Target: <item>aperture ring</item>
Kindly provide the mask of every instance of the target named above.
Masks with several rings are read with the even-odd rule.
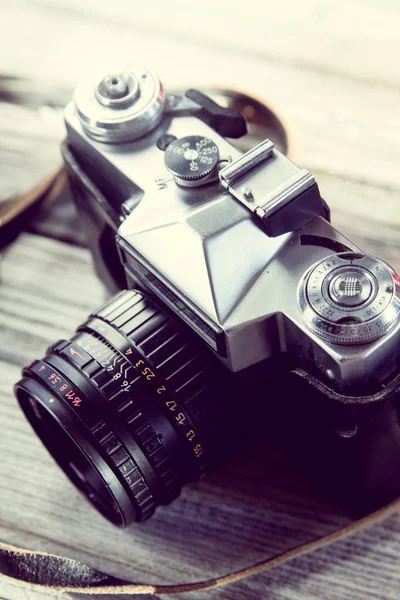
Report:
[[[168,389],[172,391],[174,400],[180,405],[189,416],[194,427],[189,434],[196,450],[204,448],[207,453],[205,459],[208,465],[211,456],[221,452],[220,431],[227,423],[226,413],[220,399],[230,393],[226,373],[218,361],[212,359],[202,343],[189,329],[164,309],[160,308],[154,300],[135,290],[125,290],[117,295],[96,312],[96,316],[109,323],[128,338],[141,355],[146,357],[155,373],[159,374],[167,383]],[[201,435],[201,439],[192,436],[198,431]]]

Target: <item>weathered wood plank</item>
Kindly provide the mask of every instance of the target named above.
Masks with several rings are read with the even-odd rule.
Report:
[[[3,579],[0,584],[0,600],[47,600],[50,598],[52,599],[61,598],[61,594],[57,594],[51,591],[47,592],[40,591],[36,590],[32,587],[25,589],[21,589],[21,586],[10,580]]]
[[[64,129],[62,119],[62,112],[50,109],[37,111],[30,108],[0,101],[0,202],[32,187],[41,179],[55,169],[61,161],[61,154],[59,148],[60,141],[64,135]]]
[[[247,90],[266,98],[284,114],[290,125],[294,139],[300,141],[297,157],[303,165],[313,170],[320,170],[347,178],[400,190],[400,171],[397,166],[400,153],[400,93],[397,89],[358,81],[323,72],[232,52],[231,48],[216,49],[200,43],[165,35],[160,31],[132,31],[129,22],[122,22],[112,27],[106,20],[94,20],[90,23],[78,13],[67,13],[62,17],[48,7],[21,3],[6,3],[0,23],[0,70],[65,82],[73,86],[85,71],[103,66],[113,60],[135,60],[159,71],[167,85],[207,85],[216,83],[220,85]],[[12,52],[11,48],[18,48],[18,53]]]
[[[331,208],[331,218],[333,225],[358,244],[367,252],[379,256],[390,263],[396,270],[400,272],[400,240],[399,236],[400,222],[400,197],[398,192],[381,187],[377,187],[367,183],[354,181],[314,170],[321,192]]]
[[[400,12],[398,3],[394,0],[364,2],[357,0],[350,3],[343,0],[331,3],[320,0],[305,0],[298,2],[287,0],[277,3],[235,3],[225,0],[216,3],[212,0],[205,0],[196,7],[184,0],[171,0],[167,2],[135,3],[130,0],[120,0],[115,4],[90,0],[83,4],[78,0],[65,0],[58,2],[51,0],[34,0],[39,13],[56,10],[63,21],[74,15],[90,20],[91,24],[102,22],[112,29],[130,28],[132,36],[156,33],[167,45],[171,38],[178,39],[188,45],[206,46],[217,51],[226,50],[237,56],[257,57],[280,64],[364,82],[374,86],[383,84],[390,87],[400,87],[400,66],[397,61]],[[135,54],[138,45],[135,41]],[[12,7],[17,3],[13,0]]]

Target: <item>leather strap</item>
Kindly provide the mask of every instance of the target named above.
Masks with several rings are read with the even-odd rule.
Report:
[[[329,534],[295,547],[284,552],[234,572],[215,578],[196,582],[173,585],[163,585],[147,583],[132,583],[120,580],[91,568],[80,562],[51,554],[18,548],[0,543],[0,574],[7,576],[34,586],[38,589],[52,589],[59,592],[83,593],[92,595],[111,594],[149,595],[162,594],[176,594],[210,589],[233,583],[281,565],[293,559],[313,552],[338,541],[349,537],[380,523],[400,511],[400,498],[380,509]]]
[[[58,169],[43,179],[35,186],[27,192],[22,194],[15,199],[11,199],[0,206],[0,228],[7,225],[30,207],[42,201],[50,204],[60,195],[66,184],[66,174],[63,166],[60,166]]]

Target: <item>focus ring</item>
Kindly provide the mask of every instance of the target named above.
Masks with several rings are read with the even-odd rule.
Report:
[[[185,442],[186,449],[192,450],[186,455],[189,471],[197,474],[195,478],[199,476],[200,471],[205,468],[205,456],[203,448],[199,442],[200,433],[195,426],[190,416],[186,411],[182,403],[178,402],[173,391],[162,376],[144,354],[141,354],[129,338],[107,322],[95,317],[84,324],[80,329],[91,333],[93,337],[99,336],[111,343],[114,348],[127,357],[131,365],[135,368],[147,390],[155,396],[160,396],[159,407],[167,417],[169,423],[173,425],[175,430]]]
[[[99,427],[92,432],[94,436],[110,458],[123,477],[133,495],[138,508],[138,521],[144,521],[151,517],[155,510],[154,503],[149,495],[147,486],[135,463],[132,458],[126,451],[116,437],[111,429],[103,422]]]
[[[102,340],[83,332],[74,336],[73,341],[84,351],[91,355],[93,359],[91,365],[85,366],[84,371],[116,411],[125,426],[144,453],[154,472],[158,478],[162,487],[162,491],[160,495],[160,504],[167,504],[179,495],[182,484],[182,478],[172,462],[169,454],[162,442],[162,436],[157,436],[150,424],[150,417],[156,418],[154,414],[147,415],[151,398],[141,386],[139,391],[133,388],[138,384],[138,377],[131,381],[126,392],[124,387],[118,386],[117,381],[112,378],[101,363],[102,357],[109,356],[111,352],[120,363],[125,360],[123,356],[118,354],[115,349]],[[143,405],[143,399],[147,401],[144,412]],[[139,395],[141,402],[136,401]]]
[[[151,363],[156,371],[160,373],[168,385],[173,391],[175,400],[189,418],[201,444],[194,446],[204,448],[206,462],[212,452],[212,442],[220,438],[216,434],[220,423],[228,420],[222,398],[226,393],[225,387],[221,384],[223,377],[218,364],[211,361],[202,344],[176,320],[164,314],[162,320],[157,312],[152,315],[147,314],[145,322],[138,324],[138,317],[144,312],[142,303],[138,302],[132,309],[129,320],[121,326],[137,348]],[[114,316],[113,323],[120,322],[127,317],[122,314],[118,319]]]
[[[123,334],[144,359],[149,362],[153,370],[162,381],[167,391],[171,391],[173,400],[162,404],[168,408],[167,413],[172,422],[177,429],[183,430],[186,423],[190,423],[190,427],[186,427],[185,434],[196,463],[200,463],[202,470],[205,466],[207,448],[203,441],[210,437],[213,429],[212,423],[216,420],[205,415],[205,407],[210,407],[208,413],[216,413],[219,402],[216,391],[220,392],[214,373],[217,367],[210,361],[210,357],[198,340],[178,322],[160,309],[154,303],[135,291],[125,291],[120,293],[95,314]],[[185,418],[185,422],[179,425],[176,418],[181,413]]]

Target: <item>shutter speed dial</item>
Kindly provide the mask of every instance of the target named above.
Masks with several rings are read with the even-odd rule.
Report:
[[[217,167],[219,160],[219,152],[218,147],[213,141],[206,137],[193,135],[177,139],[169,144],[165,152],[165,164],[167,168],[174,176],[178,183],[189,186],[196,185],[200,185],[205,182]]]
[[[313,267],[304,277],[299,286],[299,303],[302,316],[306,324],[314,333],[328,341],[339,344],[358,344],[370,342],[381,337],[395,326],[400,321],[400,291],[398,277],[386,263],[371,256],[348,252],[329,256]]]

